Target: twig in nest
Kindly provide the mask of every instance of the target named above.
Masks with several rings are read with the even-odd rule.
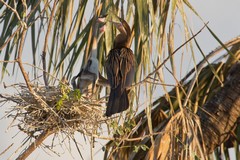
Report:
[[[8,146],[5,150],[0,153],[0,157],[2,155],[13,146],[13,142],[12,144]]]

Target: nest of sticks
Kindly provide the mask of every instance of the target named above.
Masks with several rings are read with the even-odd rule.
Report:
[[[17,125],[20,130],[26,133],[31,136],[36,136],[43,132],[43,131],[50,130],[55,133],[60,131],[73,133],[76,131],[83,133],[85,135],[91,135],[96,132],[107,119],[104,115],[105,106],[103,106],[105,103],[105,99],[94,99],[93,96],[82,96],[79,90],[71,90],[69,86],[63,85],[57,85],[59,86],[43,87],[35,86],[33,88],[37,96],[33,96],[33,95],[26,86],[21,86],[20,92],[18,94],[10,96],[4,96],[4,98],[17,104],[11,107],[13,108],[6,115],[13,117],[15,122],[18,120]]]

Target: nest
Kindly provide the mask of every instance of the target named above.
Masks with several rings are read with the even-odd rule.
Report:
[[[29,135],[34,136],[39,135],[42,131],[50,130],[54,132],[63,131],[71,132],[72,133],[76,131],[80,132],[86,135],[92,135],[93,131],[95,133],[100,127],[102,123],[106,121],[106,117],[104,117],[104,110],[103,104],[105,104],[104,99],[94,99],[93,96],[82,96],[79,90],[72,90],[67,86],[60,85],[55,87],[54,86],[48,87],[41,87],[37,86],[33,88],[38,98],[32,95],[26,86],[21,86],[21,90],[19,94],[7,98],[13,101],[17,104],[11,111],[9,111],[8,115],[19,121],[18,125],[19,129]]]

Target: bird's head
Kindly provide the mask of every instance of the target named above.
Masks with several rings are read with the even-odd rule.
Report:
[[[98,18],[98,21],[104,24],[106,24],[108,22],[112,23],[119,31],[121,33],[117,35],[114,41],[114,47],[125,47],[129,48],[130,46],[131,30],[127,22],[123,19],[119,17],[114,14],[110,15],[105,15]]]

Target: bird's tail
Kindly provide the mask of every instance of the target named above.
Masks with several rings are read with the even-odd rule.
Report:
[[[108,103],[107,104],[106,116],[109,117],[114,114],[117,113],[119,113],[125,111],[127,108],[128,110],[129,105],[128,94],[127,90],[125,88],[122,92],[120,86],[114,89],[111,89],[111,90]]]

